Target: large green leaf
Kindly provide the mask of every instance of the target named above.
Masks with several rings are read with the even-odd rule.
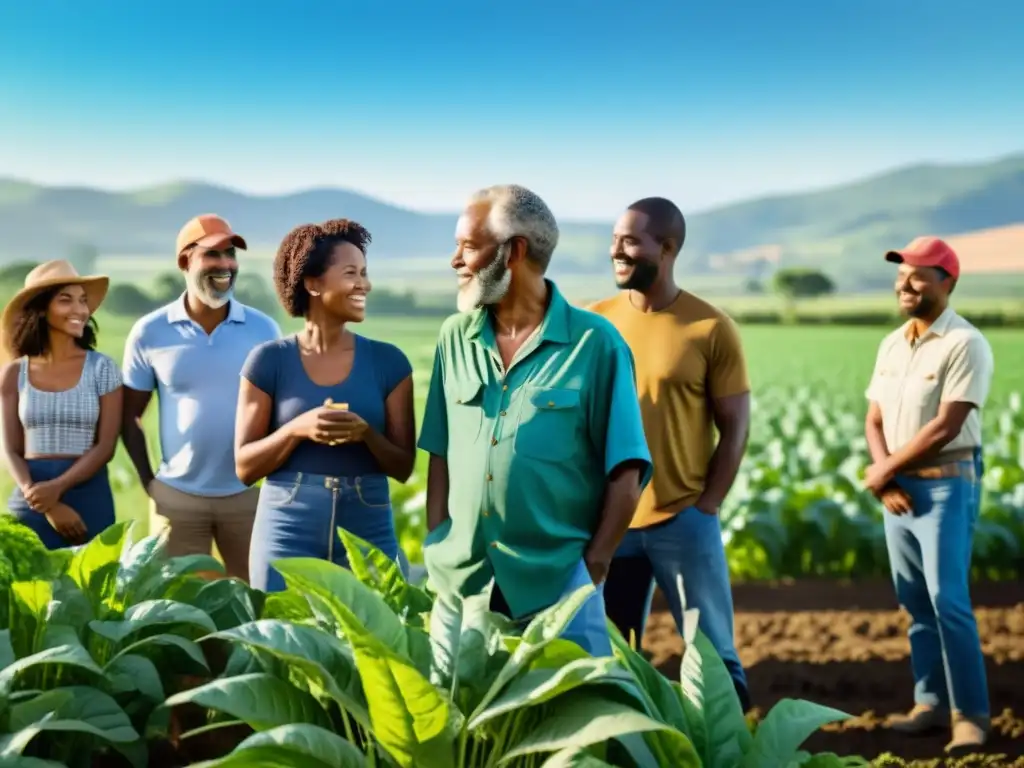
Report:
[[[547,668],[531,669],[515,679],[491,702],[489,706],[470,720],[469,729],[476,729],[491,720],[518,709],[541,704],[570,691],[595,682],[606,682],[614,678],[630,681],[632,677],[612,658],[596,658],[589,657],[573,661],[559,668]]]
[[[48,648],[25,658],[19,659],[0,670],[0,698],[9,695],[16,678],[23,672],[36,666],[45,665],[67,665],[102,677],[103,673],[82,645],[73,645],[69,644]]]
[[[380,594],[360,582],[354,574],[338,565],[316,558],[288,558],[276,561],[274,565],[290,588],[302,593],[315,595],[330,611],[335,621],[346,626],[354,620],[356,624],[374,636],[384,645],[411,660],[424,674],[428,673],[431,663],[430,643],[427,634],[420,629],[405,626]]]
[[[181,704],[192,703],[224,713],[247,724],[255,730],[259,731],[294,723],[306,723],[330,728],[330,721],[326,713],[313,697],[284,681],[264,673],[254,673],[225,679],[217,679],[197,687],[177,693],[166,700],[165,707],[170,708]]]
[[[217,638],[260,650],[299,670],[332,698],[366,728],[370,727],[367,702],[351,651],[334,636],[315,628],[274,620],[262,620],[212,634],[207,638]]]
[[[748,729],[732,679],[726,667],[706,636],[698,629],[691,645],[694,650],[688,663],[698,665],[698,671],[684,670],[685,676],[698,675],[701,682],[699,699],[694,699],[694,691],[688,686],[682,689],[688,703],[688,719],[692,722],[698,722],[696,712],[703,711],[703,721],[706,734],[706,744],[701,752],[705,768],[733,768],[750,749],[753,739]]]
[[[160,660],[165,651],[178,652],[179,662],[172,666],[175,672],[187,674],[204,674],[210,671],[202,651],[198,645],[193,641],[177,635],[163,633],[146,636],[127,645],[111,658],[111,662],[127,654],[135,654],[143,656],[155,662]]]
[[[51,583],[47,581],[34,580],[16,582],[10,585],[9,603],[10,611],[9,616],[10,640],[16,656],[25,657],[41,649],[48,617],[48,610],[53,596]]]
[[[505,765],[515,758],[530,754],[554,752],[571,748],[580,749],[631,734],[665,730],[667,726],[620,702],[591,691],[576,690],[560,697],[553,706],[557,706],[557,715],[546,718],[502,756],[499,765]]]
[[[125,612],[123,621],[93,621],[88,625],[94,632],[116,643],[120,643],[131,635],[144,629],[162,625],[190,625],[208,632],[214,632],[217,628],[211,618],[202,610],[187,604],[171,600],[159,599],[145,601],[132,606]]]
[[[251,588],[243,581],[233,578],[221,578],[206,583],[188,603],[208,614],[219,630],[229,629],[256,620],[259,616],[263,602],[263,593]]]
[[[107,676],[112,694],[117,694],[137,691],[145,697],[157,703],[162,703],[165,698],[164,690],[159,671],[151,660],[143,656],[135,654],[125,654],[119,656],[108,663],[104,670]]]
[[[476,719],[491,703],[506,686],[538,656],[547,644],[560,636],[583,604],[594,591],[594,586],[588,584],[568,595],[556,604],[537,614],[526,627],[513,652],[480,702],[469,717],[471,721]]]
[[[849,714],[804,700],[784,699],[776,704],[759,724],[754,736],[752,745],[743,757],[741,768],[757,768],[768,765],[786,766],[794,759],[801,744],[823,725],[850,718]]]
[[[388,557],[378,548],[348,531],[339,527],[338,533],[346,551],[351,571],[362,583],[379,593],[387,604],[409,625],[420,627],[424,624],[422,614],[429,613],[432,603],[430,596],[423,590],[406,581],[397,562]]]
[[[88,597],[93,606],[94,613],[99,614],[101,605],[106,601],[116,598],[118,573],[120,568],[120,558],[124,549],[130,522],[120,521],[103,530],[87,544],[76,551],[68,568],[68,574]]]
[[[344,608],[339,614],[354,652],[364,688],[367,692],[372,732],[377,741],[402,768],[448,768],[452,767],[455,734],[451,722],[452,713],[448,702],[410,659],[394,650],[357,623],[358,619],[352,614],[345,616]]]
[[[354,745],[332,732],[313,725],[303,724],[291,724],[256,733],[243,740],[228,756],[195,764],[190,768],[294,768],[299,765],[305,768],[363,768],[368,765],[364,756]]]

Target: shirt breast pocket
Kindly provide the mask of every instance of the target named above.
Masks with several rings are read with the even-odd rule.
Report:
[[[450,443],[453,438],[467,438],[474,443],[479,437],[483,421],[483,397],[484,387],[481,381],[471,380],[452,384],[447,387],[448,413]]]
[[[580,391],[571,389],[531,388],[525,390],[515,437],[514,449],[518,455],[551,462],[564,461],[572,457],[579,443],[579,436],[582,426],[582,413]]]
[[[923,408],[937,408],[941,393],[941,376],[936,372],[926,372],[908,376],[903,385],[903,399],[906,403]],[[930,414],[927,418],[931,418]]]

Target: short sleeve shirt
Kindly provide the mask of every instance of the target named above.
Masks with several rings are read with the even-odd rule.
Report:
[[[919,339],[910,338],[910,322],[888,335],[880,345],[873,374],[866,393],[868,399],[878,404],[882,414],[883,431],[888,450],[892,452],[904,446],[930,421],[936,417],[942,402],[967,402],[976,406],[969,413],[959,434],[942,449],[944,453],[981,446],[981,411],[987,399],[994,371],[994,360],[990,345],[981,332],[948,307]]]
[[[610,473],[623,462],[636,461],[642,465],[641,486],[646,486],[651,476],[651,464],[637,398],[632,354],[619,333],[604,318],[570,305],[549,280],[550,304],[540,327],[505,370],[496,344],[489,310],[482,309],[448,318],[440,334],[418,447],[448,461],[450,518],[427,536],[423,556],[435,588],[464,596],[482,592],[493,576],[516,618],[552,605],[558,599],[601,520],[605,487]]]

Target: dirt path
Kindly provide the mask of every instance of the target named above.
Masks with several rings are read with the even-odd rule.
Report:
[[[888,751],[906,759],[940,758],[948,733],[932,737],[908,737],[888,730],[881,724],[887,714],[907,710],[912,704],[912,680],[906,634],[908,619],[898,611],[888,582],[844,586],[819,582],[800,582],[776,585],[738,585],[734,590],[738,651],[747,670],[755,704],[763,712],[782,697],[804,698],[854,714],[856,718],[811,737],[809,749],[860,755],[872,759]],[[1024,583],[980,584],[972,592],[987,664],[995,731],[987,752],[1024,759]],[[677,677],[681,643],[659,594],[644,643],[655,664],[667,675]]]

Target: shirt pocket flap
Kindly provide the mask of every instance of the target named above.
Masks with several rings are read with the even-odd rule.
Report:
[[[580,406],[580,394],[578,390],[564,389],[539,388],[531,390],[529,397],[531,405],[541,411],[570,409]]]

